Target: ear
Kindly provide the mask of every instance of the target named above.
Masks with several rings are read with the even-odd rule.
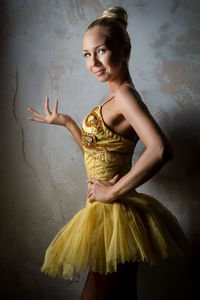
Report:
[[[131,49],[131,45],[130,42],[127,41],[124,45],[123,54],[123,60],[127,60],[129,58]]]

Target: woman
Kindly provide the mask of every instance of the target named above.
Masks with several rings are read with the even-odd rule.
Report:
[[[81,299],[133,299],[137,299],[136,280],[139,261],[147,261],[151,266],[170,256],[182,256],[187,245],[187,240],[175,217],[159,201],[148,195],[137,193],[135,189],[144,183],[160,170],[163,165],[172,158],[172,152],[167,139],[149,112],[135,88],[130,76],[128,68],[128,62],[131,48],[130,39],[126,29],[127,25],[127,13],[122,7],[111,7],[102,13],[101,17],[90,24],[83,38],[83,50],[87,68],[99,81],[107,83],[110,91],[109,97],[103,104],[96,107],[86,117],[83,121],[81,130],[70,116],[58,113],[58,100],[56,100],[53,111],[49,111],[49,99],[46,98],[45,107],[46,115],[41,115],[31,108],[27,109],[35,116],[28,119],[34,121],[64,126],[71,132],[84,155],[88,176],[88,195],[85,208],[78,212],[61,230],[53,240],[46,253],[42,271],[52,276],[59,274],[66,278],[72,279],[74,270],[85,271],[90,268]],[[133,150],[139,138],[147,148],[131,169]]]

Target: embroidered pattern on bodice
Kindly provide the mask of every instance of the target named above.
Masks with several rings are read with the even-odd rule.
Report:
[[[138,140],[138,136],[132,141],[114,132],[107,127],[104,122],[101,113],[101,105],[98,105],[87,115],[83,121],[82,126],[82,140],[84,151],[88,152],[88,150],[104,151],[108,152],[112,152],[124,154],[129,154],[133,152],[135,145]]]

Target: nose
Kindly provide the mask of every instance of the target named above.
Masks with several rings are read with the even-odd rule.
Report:
[[[93,66],[95,66],[100,65],[100,61],[98,59],[96,55],[92,55],[91,60],[92,67]]]

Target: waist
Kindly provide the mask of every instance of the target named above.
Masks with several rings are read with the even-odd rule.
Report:
[[[84,156],[85,158],[90,157],[94,159],[96,159],[107,162],[118,161],[132,161],[133,151],[129,152],[122,151],[114,151],[106,150],[102,151],[94,149],[90,149],[84,148]]]
[[[116,160],[108,159],[102,160],[104,159],[99,159],[86,155],[85,158],[85,165],[87,172],[88,177],[93,177],[102,180],[109,180],[113,178],[116,174],[120,174],[120,177],[124,176],[131,168],[132,164],[132,160],[131,159],[125,160],[120,159]]]

